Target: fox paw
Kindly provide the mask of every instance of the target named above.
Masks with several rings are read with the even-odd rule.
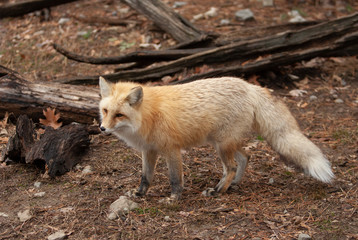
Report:
[[[135,198],[143,196],[143,194],[142,194],[136,189],[132,189],[125,193],[125,196],[128,196],[130,198]]]
[[[209,188],[205,190],[202,192],[202,194],[203,196],[208,197],[214,196],[217,195],[217,191],[213,188]]]
[[[166,205],[171,205],[175,203],[179,200],[179,196],[176,194],[172,194],[171,196],[163,199],[159,200],[159,203],[168,204]]]

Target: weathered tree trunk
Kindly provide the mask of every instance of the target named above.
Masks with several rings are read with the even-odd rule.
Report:
[[[121,0],[125,3],[154,22],[157,26],[166,32],[170,34],[173,38],[179,42],[184,42],[192,40],[199,39],[202,35],[206,35],[201,31],[196,28],[188,21],[175,12],[168,6],[164,3],[158,0]]]
[[[15,3],[12,3],[1,6],[0,7],[0,18],[21,16],[28,13],[46,8],[55,6],[71,2],[78,1],[76,0],[31,0],[27,1]]]
[[[44,170],[47,164],[48,173],[50,177],[61,175],[71,170],[80,160],[82,155],[85,153],[89,146],[90,142],[88,129],[85,125],[77,124],[71,124],[55,130],[51,127],[47,127],[44,134],[41,136],[40,140],[36,141],[34,126],[33,122],[26,115],[22,115],[17,119],[16,133],[10,137],[6,147],[3,151],[0,161],[5,163],[14,162],[33,164],[40,167]]]
[[[99,90],[93,87],[79,86],[73,86],[54,83],[34,83],[27,81],[17,74],[10,70],[0,66],[0,117],[3,117],[6,111],[11,111],[16,116],[26,113],[30,117],[33,119],[39,119],[42,115],[42,110],[48,107],[55,108],[61,112],[62,119],[66,122],[92,123],[98,116],[98,103],[100,99]]]

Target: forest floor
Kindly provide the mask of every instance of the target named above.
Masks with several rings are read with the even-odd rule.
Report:
[[[203,190],[216,185],[222,174],[221,164],[214,149],[209,146],[197,147],[183,152],[185,186],[182,199],[176,203],[169,205],[159,202],[171,193],[165,160],[159,159],[154,183],[145,197],[132,199],[139,204],[138,208],[114,220],[108,220],[107,215],[110,204],[130,190],[138,186],[141,174],[141,159],[140,154],[112,136],[92,135],[89,151],[76,169],[54,179],[46,178],[38,168],[22,164],[0,165],[0,239],[43,239],[60,230],[65,231],[69,239],[295,239],[304,232],[314,239],[358,239],[358,58],[345,58],[319,58],[247,77],[253,83],[259,82],[270,89],[288,105],[305,135],[321,148],[331,163],[336,177],[332,184],[323,184],[285,165],[265,141],[254,135],[246,140],[245,150],[251,158],[243,180],[239,185],[231,187],[227,193],[214,197],[206,197],[201,194]],[[50,20],[45,21],[35,13],[16,18],[0,19],[0,64],[17,71],[30,81],[50,81],[55,78],[84,75],[94,75],[112,72],[116,66],[96,66],[70,61],[52,49],[51,43],[55,42],[79,54],[94,56],[111,56],[125,54],[140,48],[142,43],[161,44],[162,48],[177,44],[166,34],[159,31],[147,20],[117,1],[86,0],[72,3],[52,8]],[[306,20],[323,21],[340,17],[358,11],[358,4],[353,1],[299,1],[275,1],[275,7],[263,7],[261,1],[252,1],[210,0],[193,0],[176,10],[190,21],[197,14],[204,13],[212,7],[218,7],[217,16],[197,20],[194,24],[202,30],[216,32],[229,37],[258,37],[284,28],[289,19],[288,12],[296,8]],[[99,23],[88,24],[77,19],[82,16],[116,18],[128,17],[140,23],[128,27],[110,26]],[[15,129],[14,123],[1,121],[0,149],[4,147]],[[249,7],[255,14],[255,21],[243,22],[235,20],[235,11]],[[31,218],[23,223],[18,219],[18,212],[30,209]],[[294,97],[289,92],[294,89],[306,90],[303,95]],[[220,25],[221,19],[230,19],[231,25]],[[91,174],[83,174],[84,166],[91,166]],[[274,27],[268,33],[267,26],[281,25],[278,29]],[[58,23],[62,17],[69,20],[64,23]],[[42,197],[34,196],[39,192],[46,192]],[[35,187],[34,182],[41,182],[40,187]],[[166,1],[171,7],[175,1]],[[205,71],[205,66],[195,71]]]

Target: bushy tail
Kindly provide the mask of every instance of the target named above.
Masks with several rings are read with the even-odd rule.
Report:
[[[302,168],[306,173],[319,180],[327,183],[331,182],[334,177],[330,163],[324,156],[318,147],[302,134],[296,121],[286,106],[282,103],[264,92],[261,93],[259,97],[255,113],[256,127],[259,133],[269,142],[271,146],[287,160]]]

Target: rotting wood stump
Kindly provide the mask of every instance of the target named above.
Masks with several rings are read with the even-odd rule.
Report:
[[[21,115],[18,119],[16,126],[16,133],[10,137],[7,146],[3,151],[0,161],[5,163],[14,162],[33,164],[43,169],[47,166],[49,176],[54,177],[58,175],[62,175],[72,169],[80,161],[83,154],[87,152],[90,142],[88,126],[73,123],[57,129],[53,129],[52,127],[46,127],[44,134],[41,135],[39,140],[36,140],[36,135],[33,122],[25,115]]]

